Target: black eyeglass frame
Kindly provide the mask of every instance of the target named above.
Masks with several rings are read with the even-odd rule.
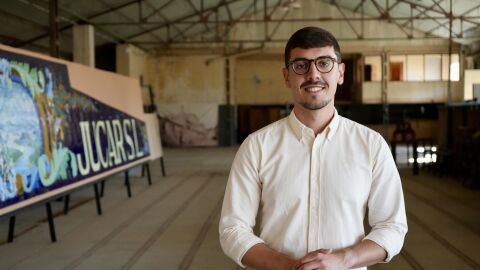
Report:
[[[332,64],[330,70],[326,71],[321,71],[316,64],[318,60],[324,59],[328,59],[332,61],[333,63],[337,63],[340,64],[341,62],[334,58],[329,56],[321,56],[314,59],[298,58],[292,60],[287,62],[287,68],[290,66],[292,66],[292,70],[298,75],[303,75],[307,74],[310,70],[311,65],[312,61],[315,65],[315,68],[321,73],[327,73],[331,72],[332,69],[333,71],[334,64]],[[293,65],[295,61],[308,61],[308,66],[307,70],[303,73],[298,73],[295,69]]]

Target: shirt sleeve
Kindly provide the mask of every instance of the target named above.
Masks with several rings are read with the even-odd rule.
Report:
[[[255,145],[251,136],[242,143],[233,162],[226,188],[219,226],[219,237],[221,246],[225,254],[231,258],[240,266],[245,267],[241,262],[243,257],[248,250],[255,245],[264,241],[255,235],[253,231],[254,226],[261,196],[261,182],[258,174],[259,146]]]
[[[372,184],[368,204],[369,216],[368,214],[369,223],[372,228],[370,232],[365,238],[375,242],[386,250],[387,254],[386,262],[390,261],[392,257],[398,254],[403,246],[404,238],[408,230],[407,225],[405,208],[402,187],[400,177],[389,147],[383,138],[377,133],[377,141],[373,156]]]

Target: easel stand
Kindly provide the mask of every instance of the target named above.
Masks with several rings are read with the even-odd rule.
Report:
[[[146,170],[147,174],[147,178],[149,186],[153,185],[152,184],[151,175],[150,170],[149,163],[148,161],[142,164],[141,174],[141,177],[144,177],[144,173]],[[127,188],[127,194],[129,198],[132,196],[131,193],[131,187],[129,179],[129,170],[125,170],[125,185]]]
[[[50,236],[52,242],[56,242],[56,235],[54,223],[52,210],[50,201],[49,201],[45,203],[47,218],[49,226]],[[16,215],[12,215],[9,219],[9,224],[7,240],[8,243],[12,243],[14,238],[14,231],[15,227]]]
[[[144,173],[146,168],[148,169],[147,173],[148,173],[149,184],[151,182],[150,177],[150,172],[149,165],[150,164],[146,163],[142,165],[142,171],[141,176],[144,177]],[[163,157],[160,157],[160,163],[162,172],[162,176],[165,177],[166,177],[164,162],[164,161]]]
[[[50,200],[45,203],[47,218],[50,233],[50,237],[52,242],[56,242],[56,234],[53,214],[52,212],[51,201],[57,199],[55,198]],[[9,225],[7,239],[7,243],[12,243],[14,238],[14,234],[16,218],[15,214],[9,217]],[[94,189],[96,205],[98,215],[102,215],[102,210],[100,198],[100,193],[98,183],[93,184]],[[68,194],[63,197],[64,203],[64,215],[68,214],[69,208],[70,194]],[[102,185],[104,182],[102,180]]]
[[[160,160],[162,172],[162,176],[165,177],[166,175],[165,171],[164,160],[163,156],[159,158],[161,159]]]
[[[54,223],[52,210],[50,201],[46,203],[46,208],[48,223],[49,225],[50,235],[52,243],[55,242],[56,242],[56,236],[55,227]]]
[[[16,219],[16,215],[11,215],[9,219],[9,225],[7,241],[9,243],[13,242],[14,232],[15,223]]]
[[[105,184],[105,180],[100,180],[102,181],[93,183],[94,192],[97,212],[98,215],[102,215],[101,197],[103,197],[104,193]],[[48,224],[49,226],[50,236],[52,243],[56,241],[56,234],[54,221],[51,204],[51,200],[56,200],[58,197],[50,200],[45,203]],[[16,214],[12,214],[9,219],[9,225],[7,239],[7,243],[12,243],[14,238],[14,234],[16,218]],[[142,178],[146,170],[147,174],[148,183],[151,187],[152,183],[150,169],[148,161],[142,164]],[[127,194],[130,199],[132,196],[130,181],[129,176],[129,171],[128,169],[124,171],[125,179],[125,184],[127,188]],[[69,210],[70,193],[63,196],[64,204],[64,214],[67,215]],[[163,158],[162,156],[160,159],[162,171],[162,175],[165,176],[165,172]]]
[[[125,175],[125,185],[127,188],[127,194],[130,199],[132,195],[131,192],[131,188],[129,178],[129,171],[127,170],[126,169],[124,173]]]

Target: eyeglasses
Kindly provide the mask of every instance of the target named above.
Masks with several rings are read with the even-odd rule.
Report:
[[[325,56],[320,56],[319,58],[313,59],[298,58],[288,62],[287,67],[291,65],[294,72],[299,75],[303,75],[309,72],[310,66],[311,66],[311,62],[314,62],[316,67],[319,72],[324,73],[329,73],[333,68],[335,62],[339,63],[337,60],[331,57]]]

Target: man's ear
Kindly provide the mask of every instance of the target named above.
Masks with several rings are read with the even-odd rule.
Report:
[[[290,84],[288,76],[288,68],[283,68],[282,70],[284,79],[285,81],[286,86],[289,88],[290,88]]]
[[[339,71],[338,85],[342,85],[344,81],[345,64],[344,63],[340,63],[339,65],[338,63]]]

